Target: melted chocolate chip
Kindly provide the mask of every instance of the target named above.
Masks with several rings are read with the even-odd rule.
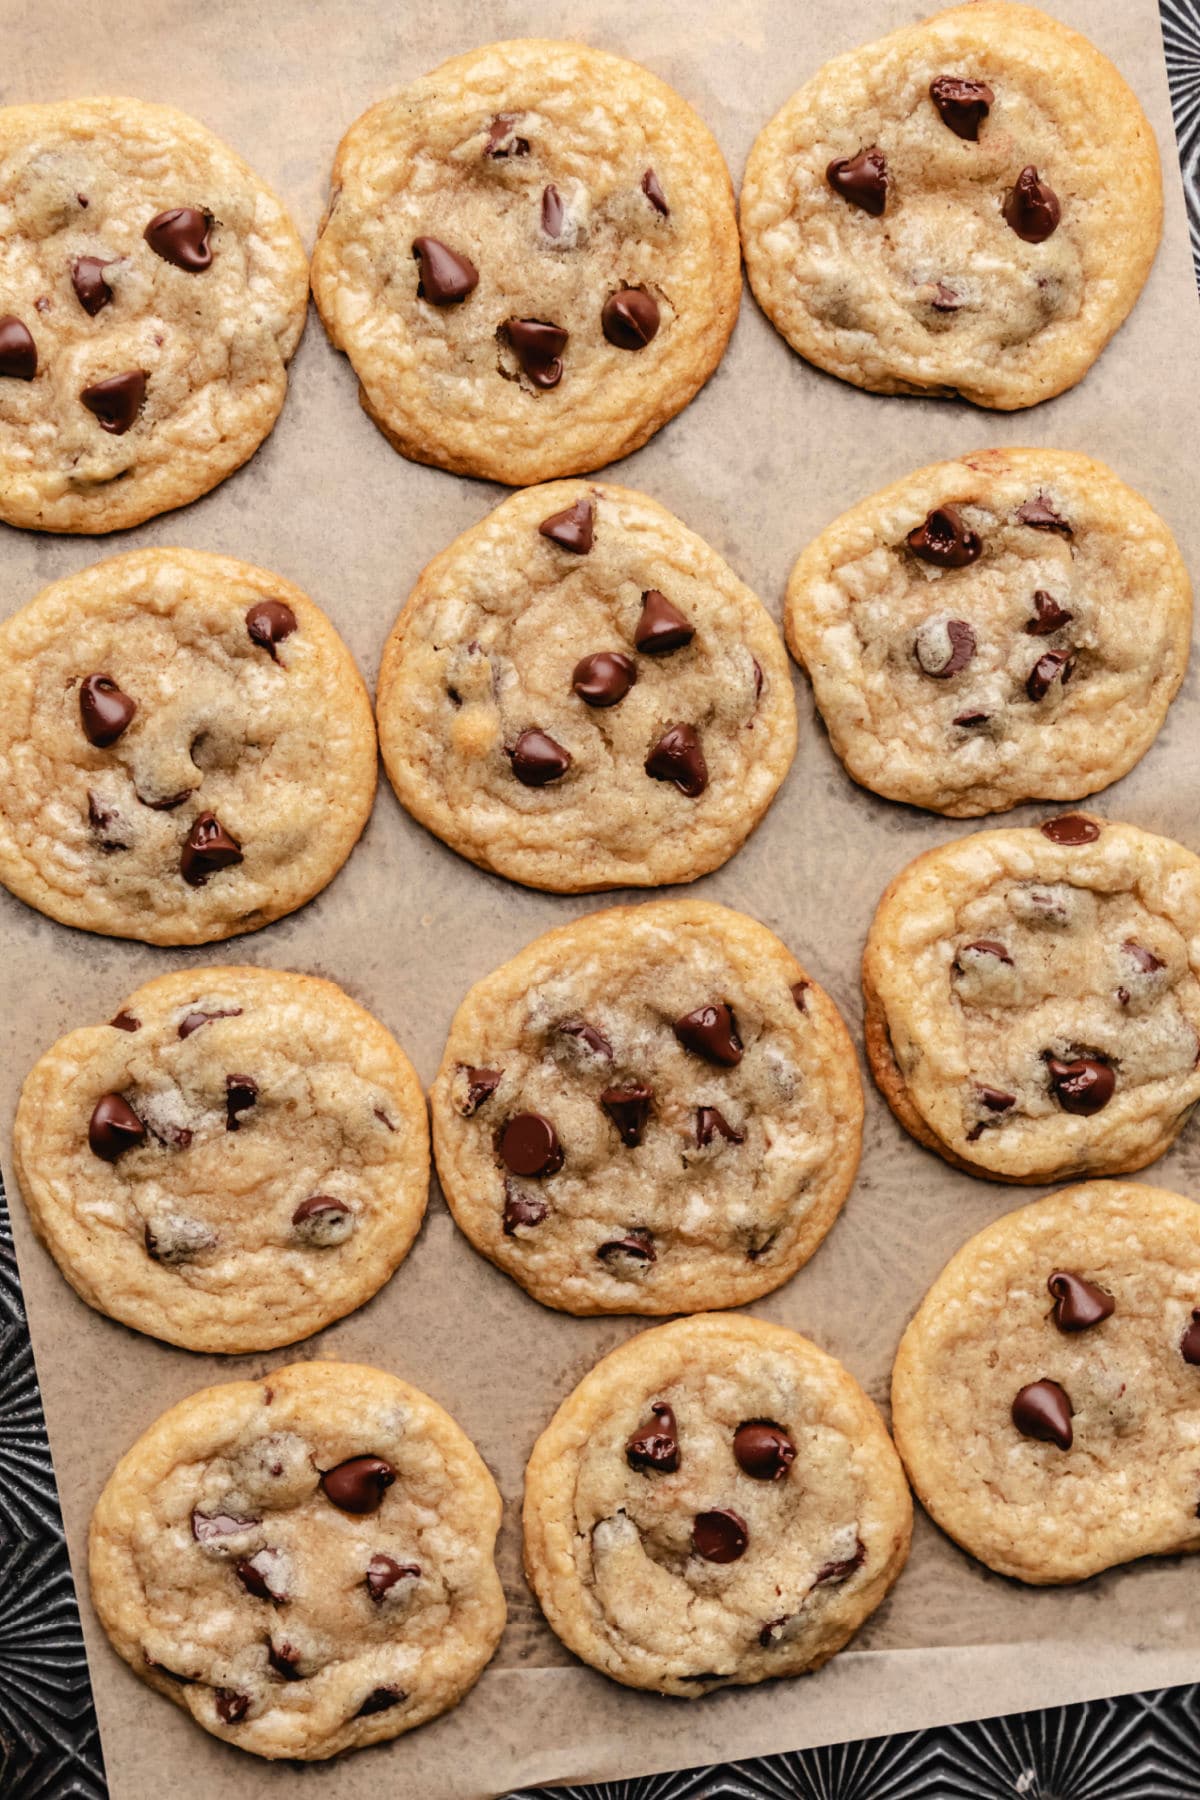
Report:
[[[542,787],[560,779],[568,772],[572,762],[571,754],[548,734],[532,727],[522,732],[511,750],[505,751],[509,757],[513,774],[519,782],[528,787]]]
[[[1051,1274],[1047,1282],[1048,1290],[1054,1298],[1053,1319],[1058,1331],[1065,1333],[1074,1333],[1092,1328],[1114,1314],[1115,1302],[1112,1296],[1082,1276],[1071,1272],[1060,1270]]]
[[[279,1552],[267,1547],[249,1558],[239,1559],[235,1565],[235,1573],[242,1586],[254,1597],[280,1605],[286,1603],[288,1595],[282,1581]]]
[[[744,1053],[732,1009],[724,1002],[702,1006],[676,1020],[673,1027],[675,1036],[685,1050],[719,1066],[732,1067],[740,1063]]]
[[[206,1544],[219,1541],[224,1538],[241,1534],[259,1525],[262,1521],[258,1515],[242,1516],[223,1513],[208,1514],[193,1510],[191,1518],[192,1535],[198,1543]]]
[[[583,659],[575,667],[572,677],[573,692],[592,708],[605,708],[620,704],[636,681],[636,666],[632,659],[620,652],[597,652]]]
[[[121,1010],[109,1023],[111,1027],[127,1032],[134,1032],[141,1029],[141,1021],[125,1010]]]
[[[244,860],[240,845],[225,829],[213,813],[205,812],[198,816],[188,833],[181,850],[180,867],[183,878],[190,886],[203,887],[214,873],[239,864]]]
[[[384,1493],[396,1480],[395,1469],[385,1460],[377,1456],[365,1455],[349,1459],[322,1473],[319,1485],[332,1504],[342,1511],[354,1515],[367,1515],[375,1512],[381,1505]]]
[[[654,297],[641,288],[621,288],[611,295],[602,308],[601,321],[604,336],[613,346],[630,351],[637,351],[645,347],[655,336],[659,328],[660,310]]]
[[[493,159],[503,159],[512,156],[524,157],[530,153],[530,145],[528,139],[516,135],[515,128],[524,115],[520,113],[500,113],[495,116],[488,127],[488,140],[483,153]]]
[[[506,1181],[503,1220],[503,1231],[506,1236],[514,1236],[518,1229],[535,1227],[547,1217],[549,1209],[544,1201],[536,1197],[522,1193]]]
[[[1060,606],[1050,593],[1044,590],[1036,590],[1033,596],[1034,616],[1028,620],[1024,628],[1026,634],[1033,636],[1043,636],[1051,634],[1071,621],[1074,615]]]
[[[847,1558],[828,1561],[818,1570],[814,1585],[840,1585],[864,1563],[866,1556],[866,1547],[858,1538],[854,1554]]]
[[[953,724],[963,729],[975,729],[986,725],[989,721],[991,715],[978,711],[968,711],[954,717]]]
[[[553,184],[548,184],[543,191],[541,206],[541,227],[544,235],[556,240],[561,234],[566,214],[566,208],[559,191]]]
[[[89,1147],[96,1156],[110,1163],[115,1163],[121,1155],[144,1141],[146,1137],[146,1128],[138,1116],[120,1094],[108,1092],[98,1100],[91,1115],[88,1130]]]
[[[1184,1331],[1180,1341],[1180,1352],[1185,1362],[1192,1366],[1200,1366],[1200,1307],[1192,1311],[1191,1321]]]
[[[0,377],[32,382],[37,372],[38,360],[36,345],[32,335],[24,323],[13,315],[0,316]]]
[[[1018,522],[1032,528],[1057,532],[1069,538],[1073,535],[1072,527],[1042,493],[1025,502],[1018,509],[1015,516]]]
[[[707,1561],[723,1564],[738,1560],[746,1551],[749,1541],[749,1531],[745,1520],[730,1508],[701,1512],[695,1517],[692,1533],[692,1547],[695,1553]]]
[[[957,972],[963,973],[960,957],[967,952],[994,959],[1003,964],[1013,966],[1013,958],[1004,944],[994,940],[975,940],[962,946],[956,957],[954,967]]]
[[[935,286],[930,301],[931,308],[936,312],[943,314],[953,313],[960,309],[962,303],[959,295],[940,280]]]
[[[741,1423],[734,1434],[733,1449],[736,1461],[745,1474],[756,1481],[775,1482],[785,1479],[796,1456],[795,1446],[785,1429],[771,1421],[758,1420]]]
[[[627,1441],[625,1449],[626,1460],[631,1468],[647,1472],[674,1473],[679,1467],[679,1449],[676,1419],[672,1408],[666,1402],[656,1401],[650,1405],[652,1420],[638,1429]]]
[[[669,217],[670,209],[657,176],[653,168],[648,168],[642,176],[641,189],[654,209],[663,217]]]
[[[652,1234],[641,1228],[634,1228],[621,1239],[608,1240],[600,1245],[596,1252],[597,1258],[608,1263],[620,1257],[637,1264],[653,1264],[657,1259]]]
[[[333,1247],[345,1241],[354,1229],[354,1219],[350,1206],[333,1196],[317,1193],[304,1200],[293,1212],[291,1222],[296,1235],[305,1243],[320,1248]]]
[[[436,238],[423,235],[413,240],[412,251],[419,267],[417,296],[432,305],[443,306],[459,302],[467,297],[478,284],[478,272],[473,262]]]
[[[226,1076],[226,1131],[235,1132],[240,1129],[239,1114],[248,1111],[256,1105],[259,1094],[259,1087],[252,1077],[242,1074],[231,1074]]]
[[[854,157],[833,159],[827,166],[826,179],[830,187],[843,198],[872,216],[881,216],[885,209],[889,179],[885,154],[875,146],[859,151]]]
[[[420,1567],[414,1563],[401,1564],[389,1555],[381,1553],[373,1555],[369,1563],[365,1580],[371,1600],[377,1604],[382,1603],[386,1596],[399,1582],[418,1579],[422,1573]]]
[[[643,593],[643,606],[634,634],[636,649],[645,654],[666,654],[687,646],[695,636],[695,629],[660,591],[652,589]]]
[[[180,207],[160,212],[147,224],[143,236],[153,251],[164,260],[187,273],[199,273],[209,268],[214,257],[208,239],[214,220],[211,214],[189,207]]]
[[[1165,966],[1164,962],[1144,946],[1131,939],[1126,939],[1122,945],[1122,949],[1132,960],[1140,973],[1147,975],[1153,974]]]
[[[923,673],[939,680],[949,679],[961,672],[972,660],[976,651],[976,637],[973,628],[965,621],[952,619],[947,621],[928,621],[917,631],[914,648],[916,660]]]
[[[604,1090],[600,1097],[600,1104],[617,1129],[622,1142],[627,1147],[633,1148],[641,1144],[653,1101],[653,1090],[643,1084],[624,1087],[611,1087]]]
[[[556,1174],[563,1164],[564,1152],[553,1124],[540,1113],[522,1112],[513,1116],[502,1129],[497,1146],[501,1158],[514,1175],[530,1178],[541,1178]]]
[[[147,379],[144,371],[134,369],[122,373],[85,388],[80,395],[81,402],[96,418],[104,431],[113,435],[123,435],[130,429],[136,420],[145,398]]]
[[[708,772],[699,737],[694,727],[685,722],[668,727],[651,750],[644,764],[645,771],[651,778],[672,783],[686,798],[698,798],[708,786]]]
[[[250,1696],[229,1688],[215,1688],[214,1693],[215,1708],[219,1717],[225,1724],[237,1724],[247,1715],[250,1704]]]
[[[1020,1389],[1012,1404],[1011,1414],[1014,1425],[1024,1436],[1055,1444],[1063,1451],[1070,1450],[1073,1440],[1072,1418],[1074,1409],[1064,1389],[1054,1380],[1041,1379]]]
[[[510,318],[502,328],[524,374],[536,387],[546,390],[554,388],[562,378],[563,370],[562,355],[568,340],[568,331],[555,324],[532,319]]]
[[[100,848],[103,853],[107,854],[129,848],[127,842],[111,835],[111,829],[121,823],[120,816],[116,809],[101,801],[95,793],[89,790],[87,795],[88,801],[88,819],[90,827],[101,836]]]
[[[594,509],[592,501],[585,496],[581,496],[570,507],[546,518],[538,527],[539,533],[562,548],[577,554],[587,554],[592,548],[594,537]]]
[[[930,84],[930,96],[944,123],[961,139],[977,142],[980,128],[994,100],[993,90],[987,83],[976,79],[940,76]]]
[[[988,1111],[998,1114],[1008,1111],[1015,1105],[1016,1097],[1002,1090],[986,1085],[978,1084],[975,1090],[981,1103]]]
[[[1074,670],[1074,657],[1069,651],[1049,650],[1040,657],[1031,670],[1026,681],[1026,691],[1031,701],[1040,702],[1046,696],[1056,679],[1065,687]]]
[[[408,1697],[403,1690],[390,1686],[382,1686],[371,1691],[360,1705],[355,1716],[366,1717],[391,1708],[403,1702]]]
[[[81,683],[79,700],[82,729],[89,742],[99,748],[107,748],[117,741],[128,727],[137,711],[137,702],[124,693],[111,677],[101,674],[92,674]]]
[[[293,610],[285,603],[270,598],[256,603],[248,609],[245,618],[248,635],[254,644],[268,651],[273,660],[277,661],[276,646],[296,631],[297,621]]]
[[[1043,835],[1053,842],[1064,846],[1075,847],[1096,841],[1100,834],[1100,826],[1085,816],[1068,814],[1045,821],[1039,828]]]
[[[302,1679],[300,1667],[300,1653],[287,1641],[274,1642],[268,1640],[267,1657],[271,1667],[283,1680],[292,1681]]]
[[[739,1145],[745,1141],[745,1134],[731,1127],[718,1108],[705,1106],[697,1109],[695,1120],[695,1138],[698,1147],[707,1147],[718,1136],[728,1142]]]
[[[73,261],[71,269],[72,286],[80,304],[89,316],[96,316],[113,298],[112,290],[104,278],[104,270],[110,265],[101,259],[93,256],[81,256]]]
[[[807,1012],[807,1002],[805,996],[811,984],[806,978],[793,983],[790,990],[794,1004],[799,1011],[803,1013]]]
[[[459,1065],[467,1077],[467,1092],[465,1101],[459,1109],[463,1117],[471,1117],[495,1093],[503,1077],[502,1070]]]
[[[1115,1086],[1115,1073],[1107,1062],[1095,1057],[1080,1057],[1067,1062],[1045,1051],[1043,1057],[1049,1071],[1052,1089],[1063,1110],[1074,1115],[1091,1116],[1101,1111],[1112,1097]]]
[[[187,1014],[177,1027],[177,1035],[180,1040],[185,1040],[209,1022],[230,1017],[242,1016],[242,1008],[233,1008],[209,1012],[197,1010]]]
[[[594,1054],[607,1061],[613,1061],[613,1052],[611,1044],[605,1035],[596,1027],[581,1019],[572,1019],[560,1023],[557,1028],[559,1032],[581,1043]]]
[[[982,553],[982,542],[978,534],[968,528],[955,507],[947,505],[931,511],[923,523],[908,533],[906,541],[910,550],[920,558],[936,566],[948,568],[962,568],[978,560]]]
[[[1025,242],[1040,243],[1050,237],[1060,223],[1061,209],[1057,196],[1047,183],[1040,178],[1035,165],[1026,165],[1005,198],[1002,208],[1004,219],[1015,233]]]

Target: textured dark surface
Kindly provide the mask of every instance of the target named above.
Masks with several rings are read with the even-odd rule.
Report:
[[[1200,1687],[1188,1687],[731,1765],[590,1788],[521,1790],[512,1800],[741,1800],[1066,1800],[1200,1800]],[[0,1800],[57,1800],[68,1795],[100,1800],[107,1794],[101,1751],[4,1196],[0,1186]],[[1160,0],[1197,276],[1200,281],[1200,0]],[[248,1761],[247,1792],[255,1774]]]

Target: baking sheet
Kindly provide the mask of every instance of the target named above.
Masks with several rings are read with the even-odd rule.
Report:
[[[1191,1680],[1200,1672],[1200,1562],[1174,1559],[1107,1574],[1071,1591],[1030,1591],[988,1573],[919,1518],[909,1570],[848,1651],[817,1676],[683,1702],[627,1691],[574,1662],[546,1629],[520,1574],[519,1511],[524,1458],[555,1405],[599,1356],[644,1325],[637,1318],[577,1320],[543,1309],[468,1248],[435,1189],[425,1229],[400,1273],[370,1305],[294,1350],[229,1360],[190,1355],[136,1335],[90,1311],[56,1274],[14,1194],[14,1229],[69,1543],[81,1577],[89,1511],[117,1456],[171,1402],[205,1385],[314,1355],[370,1361],[420,1385],[450,1410],[483,1450],[507,1502],[499,1552],[511,1616],[498,1656],[463,1706],[417,1733],[308,1775],[336,1800],[375,1795],[382,1781],[428,1800],[462,1800],[540,1781],[614,1778]],[[310,245],[339,134],[380,93],[469,46],[515,34],[572,36],[643,61],[690,99],[717,134],[737,182],[756,130],[826,58],[923,13],[900,0],[828,7],[811,0],[538,0],[445,0],[436,8],[387,1],[145,0],[82,9],[72,0],[0,0],[2,103],[113,91],[172,102],[200,116],[281,190]],[[990,444],[1042,444],[1098,454],[1161,509],[1200,572],[1193,461],[1200,434],[1197,310],[1155,0],[1055,0],[1059,16],[1087,31],[1129,77],[1154,122],[1167,169],[1166,241],[1136,313],[1080,388],[1025,414],[995,416],[955,403],[879,398],[842,385],[798,360],[746,299],[731,347],[713,382],[681,417],[611,475],[658,498],[709,539],[776,614],[793,557],[841,509],[919,464]],[[0,1110],[6,1137],[20,1081],[39,1051],[74,1025],[106,1018],[133,987],[169,967],[236,960],[326,974],[379,1014],[429,1081],[465,988],[550,926],[610,902],[533,894],[475,870],[409,820],[384,784],[363,841],[334,885],[310,907],[262,932],[202,951],[163,951],[91,937],[49,922],[0,891]],[[403,462],[359,410],[350,366],[330,349],[314,316],[294,365],[291,392],[278,427],[251,465],[195,506],[110,539],[47,538],[0,528],[0,608],[15,610],[49,581],[134,544],[184,545],[241,556],[296,580],[330,613],[372,682],[386,632],[424,561],[499,501],[501,490]],[[855,788],[836,763],[798,675],[802,747],[777,803],[740,855],[692,890],[754,914],[781,934],[859,1030],[858,958],[874,905],[889,876],[924,848],[962,835],[963,825],[879,801]],[[892,1354],[904,1323],[942,1264],[970,1233],[1031,1195],[957,1174],[904,1136],[869,1083],[863,1166],[844,1214],[810,1266],[752,1311],[813,1335],[885,1403]],[[108,1648],[81,1583],[81,1603],[108,1773],[115,1800],[207,1800],[291,1791],[296,1766],[263,1764],[213,1739],[145,1689]],[[1156,747],[1096,808],[1200,848],[1196,792],[1200,704],[1193,670]],[[1194,1124],[1148,1179],[1200,1194],[1200,1127]]]

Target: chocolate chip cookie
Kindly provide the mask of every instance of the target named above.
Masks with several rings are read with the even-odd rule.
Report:
[[[204,494],[250,457],[271,429],[285,398],[287,366],[306,319],[307,264],[296,230],[281,203],[244,162],[198,122],[172,108],[123,97],[4,108],[0,118],[0,519],[39,530],[98,533],[129,527]]]
[[[590,470],[634,451],[690,401],[722,357],[740,302],[740,257],[729,175],[713,137],[688,104],[647,69],[580,44],[530,39],[488,45],[453,59],[364,114],[347,133],[335,159],[329,208],[313,255],[312,288],[328,334],[354,365],[363,406],[398,450],[417,461],[518,486]]]
[[[1028,406],[1071,387],[1083,376],[1132,308],[1147,277],[1161,235],[1162,181],[1155,139],[1139,102],[1112,64],[1083,37],[1033,8],[996,0],[977,0],[902,29],[829,62],[787,102],[752,147],[741,196],[741,228],[748,275],[758,302],[793,348],[819,367],[875,393],[954,395],[1003,411]]]
[[[13,1135],[17,1178],[36,1229],[72,1285],[90,1305],[137,1329],[194,1350],[237,1353],[293,1343],[356,1308],[385,1283],[408,1252],[421,1223],[428,1195],[429,1145],[423,1092],[409,1060],[386,1029],[331,982],[257,968],[203,968],[161,975],[125,1000],[108,1023],[74,1030],[41,1057],[24,1084]]]
[[[94,1607],[115,1648],[141,1678],[216,1736],[263,1757],[314,1760],[397,1736],[455,1705],[489,1661],[503,1630],[506,1606],[492,1558],[502,1502],[485,1464],[457,1423],[430,1398],[380,1369],[335,1362],[312,1362],[195,1393],[157,1419],[117,1465],[94,1510],[88,1547]]]
[[[324,614],[305,594],[278,576],[235,560],[186,549],[131,551],[56,582],[0,626],[0,883],[52,918],[99,933],[164,944],[197,944],[258,928],[303,904],[328,883],[348,856],[370,813],[377,775],[370,701],[349,653]]]
[[[476,1247],[544,1303],[575,1313],[665,1313],[741,1304],[776,1288],[809,1259],[833,1223],[857,1172],[863,1102],[854,1050],[836,1007],[770,931],[744,915],[702,901],[664,901],[608,910],[547,933],[468,993],[455,1018],[431,1099],[439,1177],[455,1219]]]
[[[785,629],[792,652],[807,669],[834,748],[856,781],[884,796],[961,818],[1006,809],[1027,798],[1074,801],[1125,775],[1152,743],[1184,676],[1191,637],[1192,595],[1187,573],[1171,531],[1145,501],[1101,464],[1082,454],[998,448],[923,469],[855,506],[826,529],[798,560],[789,582]]]
[[[684,1697],[815,1669],[838,1651],[881,1602],[907,1560],[912,1508],[902,1468],[877,1409],[845,1368],[803,1336],[747,1316],[702,1316],[665,1325],[630,1339],[587,1373],[539,1438],[525,1473],[525,1569],[550,1624],[575,1654],[618,1682]]]
[[[892,1398],[897,1443],[919,1497],[935,1521],[969,1552],[1005,1576],[1040,1584],[1076,1581],[1136,1557],[1200,1549],[1200,1472],[1195,1449],[1200,1436],[1200,1207],[1176,1194],[1130,1182],[1104,1182],[1070,1188],[1003,1217],[971,1239],[936,1280],[903,1337],[895,1365]]]
[[[796,745],[795,709],[786,655],[766,609],[710,547],[649,497],[618,487],[573,480],[514,494],[427,566],[386,642],[379,681],[378,723],[385,766],[400,802],[423,824],[478,865],[535,887],[567,893],[688,881],[726,862],[753,830],[788,771]]]
[[[1119,1174],[1139,1169],[1163,1154],[1186,1124],[1200,1094],[1200,860],[1176,843],[1126,825],[1079,813],[1050,818],[1039,827],[983,832],[920,855],[887,888],[869,932],[863,967],[866,1048],[875,1078],[898,1119],[915,1138],[957,1166],[992,1179],[1033,1184],[1078,1174]]]

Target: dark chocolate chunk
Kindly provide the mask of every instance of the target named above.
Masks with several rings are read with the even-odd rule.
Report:
[[[923,523],[908,533],[906,541],[910,550],[920,558],[936,566],[955,569],[965,567],[978,560],[982,553],[982,542],[978,534],[968,528],[955,506],[945,505],[930,512]]]
[[[1064,626],[1072,620],[1074,615],[1060,606],[1051,594],[1044,590],[1036,590],[1033,596],[1034,616],[1028,620],[1024,628],[1027,635],[1038,636],[1048,635]]]
[[[80,256],[73,261],[71,269],[72,286],[81,306],[91,316],[96,316],[113,298],[112,289],[104,278],[104,271],[110,264],[95,256]]]
[[[336,1197],[325,1194],[315,1194],[302,1201],[293,1212],[291,1222],[295,1233],[304,1243],[320,1248],[332,1247],[344,1242],[352,1233],[355,1221],[350,1207]]]
[[[548,184],[543,191],[541,206],[541,229],[548,238],[557,239],[561,234],[566,214],[566,209],[559,191],[553,184]]]
[[[642,176],[641,189],[654,209],[663,217],[669,216],[670,209],[657,176],[653,168],[648,168]]]
[[[601,321],[604,337],[616,347],[636,352],[650,343],[659,329],[660,313],[658,303],[651,294],[640,288],[621,288],[610,296],[602,308]]]
[[[1040,657],[1031,670],[1026,681],[1026,691],[1031,701],[1040,702],[1046,696],[1056,679],[1065,687],[1074,670],[1074,658],[1071,652],[1059,650],[1049,650]]]
[[[586,554],[592,549],[594,530],[594,509],[592,501],[586,496],[581,496],[570,507],[548,517],[538,526],[539,533],[561,547],[577,554]]]
[[[143,1142],[146,1137],[146,1128],[139,1117],[119,1093],[107,1093],[97,1101],[90,1118],[88,1130],[88,1144],[95,1156],[114,1164],[121,1155]]]
[[[300,1653],[287,1640],[268,1640],[267,1657],[272,1670],[284,1680],[291,1681],[302,1679],[300,1667]]]
[[[1051,1274],[1047,1282],[1048,1289],[1055,1301],[1053,1312],[1054,1323],[1061,1332],[1072,1333],[1090,1329],[1112,1315],[1115,1308],[1115,1301],[1111,1295],[1079,1274],[1061,1270]]]
[[[355,1515],[365,1515],[375,1512],[381,1504],[385,1492],[396,1480],[395,1471],[388,1461],[376,1456],[364,1455],[349,1459],[322,1473],[320,1479],[320,1487],[332,1504],[344,1512]]]
[[[89,742],[99,748],[108,748],[120,738],[131,722],[137,710],[137,702],[124,693],[111,677],[101,674],[92,674],[81,683],[79,700],[82,729]]]
[[[589,707],[606,708],[620,704],[636,681],[636,665],[631,658],[620,652],[597,652],[579,661],[572,672],[572,689]]]
[[[242,1016],[242,1008],[230,1009],[208,1012],[197,1010],[188,1013],[177,1028],[177,1035],[180,1040],[185,1040],[208,1023],[224,1018]]]
[[[686,798],[698,798],[708,786],[708,770],[698,734],[692,724],[680,723],[669,727],[652,748],[644,764],[645,771],[653,779],[672,783]]]
[[[1065,1112],[1089,1117],[1102,1110],[1112,1097],[1115,1086],[1115,1073],[1109,1063],[1096,1057],[1083,1056],[1070,1060],[1059,1059],[1050,1052],[1043,1052],[1043,1059],[1047,1065],[1054,1094]]]
[[[1035,165],[1027,165],[1021,172],[1016,182],[1005,198],[1002,209],[1005,220],[1013,231],[1026,242],[1040,243],[1051,236],[1060,222],[1061,208],[1057,196],[1047,183],[1040,178]]]
[[[1192,1310],[1191,1321],[1185,1329],[1180,1340],[1180,1352],[1185,1362],[1192,1366],[1200,1366],[1200,1307]],[[1197,1514],[1200,1516],[1200,1507]]]
[[[1015,517],[1018,522],[1035,529],[1055,531],[1067,537],[1073,536],[1073,529],[1067,520],[1063,518],[1044,494],[1040,493],[1018,507]]]
[[[191,207],[180,207],[160,212],[149,222],[143,234],[146,241],[158,256],[185,272],[198,273],[208,269],[212,263],[213,253],[208,240],[214,220],[211,214]]]
[[[252,1077],[242,1074],[228,1074],[226,1078],[226,1131],[235,1132],[240,1129],[239,1114],[251,1110],[257,1103],[259,1092],[258,1084]]]
[[[660,591],[652,589],[643,593],[643,606],[634,634],[636,649],[645,654],[666,654],[687,646],[695,636],[695,629]]]
[[[1126,939],[1122,945],[1122,949],[1132,960],[1140,973],[1149,975],[1165,967],[1164,962],[1144,946],[1131,939]]]
[[[524,157],[530,153],[530,145],[527,139],[516,134],[516,127],[524,115],[520,113],[498,113],[492,120],[488,128],[488,140],[483,153],[493,159],[503,159],[512,156]]]
[[[466,1076],[467,1090],[466,1099],[460,1110],[462,1116],[470,1118],[495,1092],[504,1076],[501,1070],[460,1065]]]
[[[776,1482],[785,1479],[796,1456],[795,1446],[786,1430],[772,1421],[757,1420],[741,1423],[734,1434],[733,1445],[735,1460],[746,1475],[757,1481]]]
[[[1100,834],[1101,826],[1083,815],[1068,813],[1043,822],[1039,829],[1049,840],[1060,845],[1074,847],[1096,841]]]
[[[542,787],[560,779],[568,772],[572,762],[570,753],[545,732],[531,727],[520,734],[511,750],[507,750],[514,776],[526,787]]]
[[[718,1136],[728,1142],[739,1145],[745,1141],[745,1134],[731,1127],[719,1109],[708,1105],[697,1108],[695,1122],[695,1134],[696,1142],[699,1147],[706,1147]]]
[[[390,1591],[400,1582],[418,1579],[421,1574],[420,1566],[412,1563],[402,1564],[384,1553],[378,1553],[370,1559],[365,1580],[371,1600],[378,1604],[382,1602]]]
[[[122,1010],[109,1022],[112,1027],[127,1032],[134,1032],[141,1029],[141,1021],[126,1010]]]
[[[612,1046],[606,1036],[596,1027],[582,1019],[572,1019],[561,1022],[557,1028],[559,1032],[581,1043],[594,1054],[610,1062],[613,1058]]]
[[[1064,1389],[1054,1380],[1041,1379],[1020,1389],[1012,1404],[1012,1421],[1022,1435],[1055,1444],[1063,1451],[1069,1450],[1073,1442],[1072,1416],[1073,1407]]]
[[[219,1717],[226,1724],[237,1724],[245,1717],[250,1705],[250,1696],[229,1688],[215,1688],[214,1693],[215,1708]]]
[[[692,1547],[696,1554],[708,1561],[723,1564],[738,1560],[746,1551],[749,1541],[749,1531],[745,1520],[731,1509],[719,1509],[699,1513],[694,1520],[692,1534]]]
[[[85,407],[95,416],[104,432],[114,435],[122,435],[130,429],[136,420],[145,398],[147,379],[144,371],[135,368],[101,381],[82,390],[80,398]]]
[[[882,215],[886,205],[889,178],[885,154],[875,146],[860,150],[854,157],[833,159],[826,168],[826,180],[833,190],[856,207],[875,217]]]
[[[1013,966],[1013,959],[1005,945],[995,940],[974,940],[962,946],[956,957],[954,966],[957,972],[962,973],[962,966],[959,959],[966,952],[973,952],[979,955],[995,959],[1002,964]]]
[[[266,599],[256,603],[247,610],[245,620],[249,637],[254,644],[266,650],[276,662],[276,646],[296,631],[297,621],[294,612],[286,603],[271,599]]]
[[[558,325],[534,319],[510,318],[502,328],[523,372],[536,387],[548,390],[556,386],[562,378],[563,370],[562,354],[568,341],[568,332]]]
[[[615,1126],[624,1145],[632,1148],[641,1144],[653,1101],[653,1090],[643,1084],[623,1087],[611,1087],[604,1090],[600,1097],[600,1104]]]
[[[652,1233],[642,1228],[633,1228],[623,1238],[606,1241],[599,1246],[596,1252],[598,1258],[607,1263],[624,1258],[636,1264],[653,1264],[657,1260]]]
[[[519,1229],[535,1227],[547,1217],[549,1209],[546,1202],[535,1196],[523,1193],[507,1181],[505,1187],[505,1202],[503,1214],[503,1231],[506,1236],[514,1236]]]
[[[528,1178],[541,1178],[556,1174],[563,1164],[564,1152],[553,1124],[540,1113],[522,1112],[513,1116],[502,1129],[497,1146],[502,1159],[513,1174]]]
[[[257,1598],[281,1605],[286,1603],[289,1597],[282,1576],[280,1552],[268,1547],[247,1558],[239,1559],[235,1565],[235,1574],[248,1593]]]
[[[363,1701],[357,1710],[356,1717],[365,1717],[391,1708],[403,1702],[408,1697],[404,1691],[392,1686],[381,1686],[371,1691]]]
[[[673,1028],[676,1038],[687,1051],[719,1066],[732,1067],[741,1062],[743,1049],[732,1010],[725,1002],[702,1006],[675,1021]]]
[[[36,374],[38,363],[36,344],[27,326],[13,315],[0,316],[0,377],[32,382]]]
[[[183,880],[193,887],[204,886],[214,873],[239,864],[244,860],[240,845],[225,829],[213,813],[205,812],[198,816],[188,833],[181,850],[180,867]]]
[[[478,271],[471,260],[434,237],[420,236],[413,241],[412,250],[419,267],[417,296],[432,305],[443,306],[459,302],[468,296],[478,284]]]
[[[993,90],[987,83],[976,79],[940,76],[930,84],[930,96],[944,123],[961,139],[977,142],[980,128],[994,100]]]
[[[676,1419],[672,1407],[663,1401],[653,1401],[650,1407],[652,1420],[638,1429],[627,1441],[625,1451],[627,1461],[630,1467],[641,1471],[664,1473],[674,1473],[679,1467],[679,1449]]]
[[[949,679],[962,671],[972,660],[976,651],[976,637],[973,628],[965,621],[952,619],[947,621],[928,621],[920,627],[916,635],[914,649],[916,660],[923,673],[939,680]]]

